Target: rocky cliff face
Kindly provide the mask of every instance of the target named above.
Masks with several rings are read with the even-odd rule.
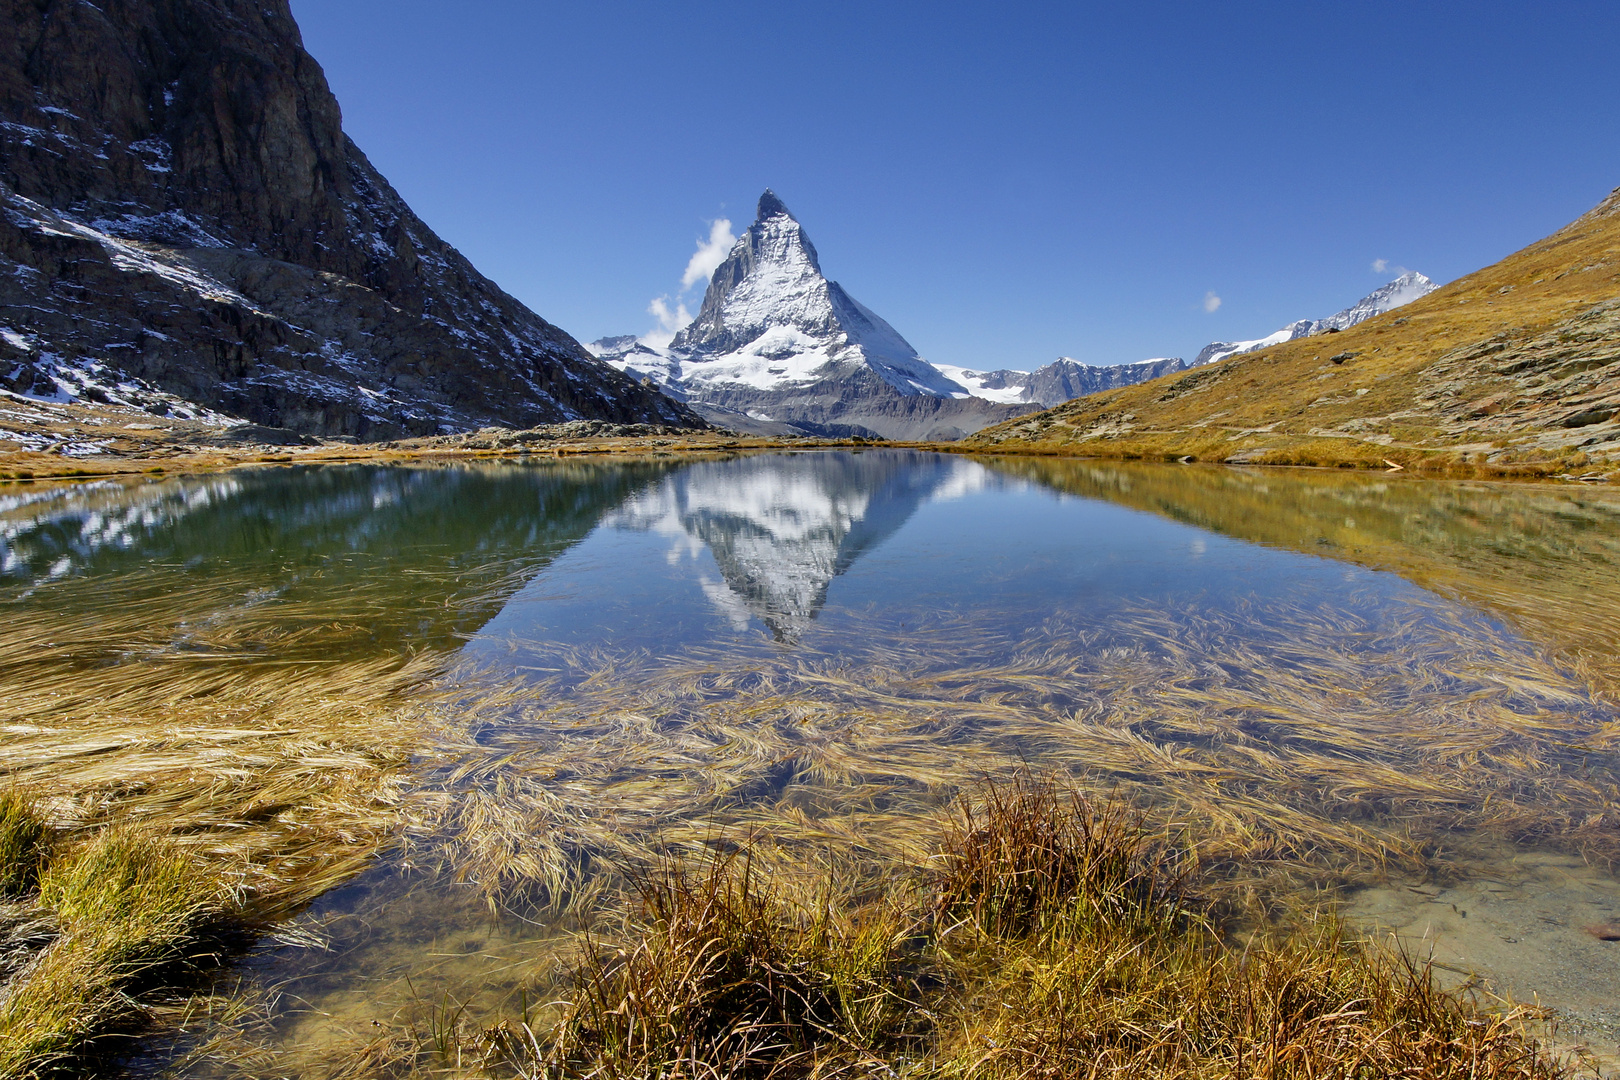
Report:
[[[977,399],[920,356],[894,328],[823,275],[816,250],[798,222],[774,193],[767,190],[759,201],[756,219],[712,276],[699,316],[662,351],[623,337],[593,343],[598,355],[617,367],[652,379],[723,425],[778,424],[817,434],[872,435],[896,439],[953,439],[1032,408]]]
[[[178,397],[217,412],[310,433],[382,438],[496,424],[523,426],[573,419],[701,424],[685,407],[601,364],[564,333],[503,292],[422,223],[342,131],[339,108],[317,63],[306,53],[285,0],[0,0],[0,281],[0,387],[14,393],[107,400],[163,411]]]

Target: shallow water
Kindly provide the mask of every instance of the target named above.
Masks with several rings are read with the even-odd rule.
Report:
[[[1238,855],[1365,864],[1338,880],[1354,916],[1422,939],[1421,921],[1456,899],[1505,946],[1536,940],[1514,929],[1489,879],[1532,889],[1571,938],[1559,950],[1455,945],[1462,916],[1440,929],[1446,962],[1486,973],[1493,989],[1604,1021],[1578,973],[1612,979],[1615,948],[1582,931],[1616,892],[1612,876],[1580,859],[1617,850],[1608,820],[1619,664],[1610,617],[1620,594],[1620,497],[1590,491],[1299,472],[958,457],[875,450],[708,459],[246,470],[205,478],[31,489],[0,496],[0,595],[17,625],[52,626],[76,645],[8,678],[55,678],[72,665],[137,682],[176,664],[261,678],[336,659],[428,654],[444,660],[417,746],[410,842],[302,916],[293,944],[268,948],[248,966],[266,1001],[268,1040],[279,1047],[360,1040],[378,1025],[414,1023],[441,994],[496,1012],[541,989],[577,913],[564,918],[500,859],[531,846],[549,884],[587,852],[743,828],[900,859],[917,857],[920,822],[967,784],[1027,760],[1108,785],[1158,793]],[[95,629],[134,609],[147,616],[113,641]],[[1581,881],[1574,893],[1533,885],[1550,874]]]

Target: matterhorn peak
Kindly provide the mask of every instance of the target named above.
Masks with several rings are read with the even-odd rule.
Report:
[[[921,357],[899,332],[823,274],[817,252],[802,226],[775,192],[767,188],[758,200],[756,217],[712,273],[698,315],[662,351],[600,341],[598,355],[615,367],[651,377],[687,402],[709,409],[721,423],[785,426],[819,434],[876,434],[890,438],[952,438],[1029,409],[982,401]]]
[[[793,219],[793,215],[772,189],[767,188],[758,200],[755,223],[762,223],[772,217],[783,216]]]

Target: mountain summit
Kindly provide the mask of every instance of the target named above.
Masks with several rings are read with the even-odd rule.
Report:
[[[1030,409],[980,400],[928,362],[891,325],[824,276],[817,251],[797,219],[772,190],[759,198],[756,217],[712,276],[698,316],[663,351],[623,338],[595,342],[597,355],[630,374],[652,378],[714,420],[730,425],[777,424],[820,434],[872,434],[901,439],[953,438]]]
[[[769,188],[759,199],[756,218],[713,274],[697,319],[675,337],[670,348],[687,356],[686,380],[720,387],[729,384],[767,390],[828,377],[827,365],[852,371],[867,368],[902,395],[926,394],[948,398],[964,391],[921,358],[913,347],[891,326],[822,274],[818,254],[799,222]]]

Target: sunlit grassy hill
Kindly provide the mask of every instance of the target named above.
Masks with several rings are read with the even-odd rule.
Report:
[[[1380,464],[1386,460],[1429,468],[1549,474],[1607,472],[1620,466],[1620,194],[1618,188],[1601,205],[1553,235],[1399,309],[1341,332],[1319,334],[1139,385],[1077,399],[1047,411],[991,427],[965,440],[967,446],[1111,456],[1305,464]]]

